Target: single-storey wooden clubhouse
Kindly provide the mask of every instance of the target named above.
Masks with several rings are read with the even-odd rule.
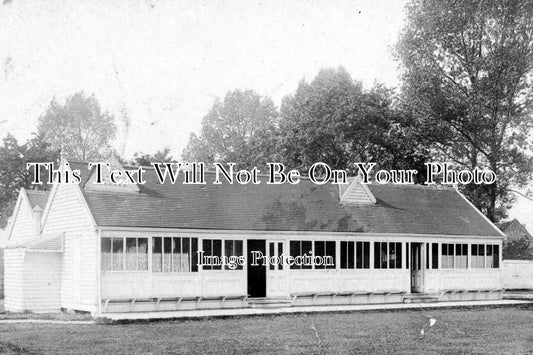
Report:
[[[8,245],[5,251],[5,308],[10,311],[50,312],[68,309],[103,314],[108,312],[172,311],[193,309],[402,302],[429,300],[475,300],[500,298],[502,286],[501,257],[503,233],[487,219],[456,188],[403,185],[362,184],[354,177],[345,185],[317,185],[306,179],[295,185],[266,185],[212,184],[213,174],[206,172],[206,185],[161,184],[147,166],[146,185],[93,184],[94,171],[89,171],[86,164],[63,161],[63,169],[79,169],[82,174],[81,184],[55,184],[49,193],[21,190],[8,232]],[[254,256],[263,255],[269,264],[253,263]],[[112,168],[121,168],[116,160],[112,160]],[[198,254],[206,258],[204,263],[198,263]],[[233,262],[220,265],[220,260]]]

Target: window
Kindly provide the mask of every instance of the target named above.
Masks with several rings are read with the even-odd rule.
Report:
[[[432,261],[431,263],[432,269],[438,269],[438,264],[439,266],[438,259],[438,243],[433,243],[431,244],[432,250]]]
[[[243,265],[242,261],[243,257],[243,241],[241,240],[203,239],[202,243],[203,249],[202,270],[222,270],[223,266],[225,270],[243,270]]]
[[[207,257],[210,262],[203,262],[203,270],[221,270],[222,260],[222,240],[218,239],[203,239],[203,256],[205,261]]]
[[[276,263],[270,262],[269,266],[270,270],[283,270],[284,261],[283,258],[284,257],[283,252],[283,243],[281,242],[277,242],[273,241],[268,243],[269,245],[269,255],[272,259],[272,257],[277,257],[279,262],[280,263]],[[276,244],[277,246],[277,255],[276,252]]]
[[[345,241],[341,241],[340,244],[341,269],[369,269],[370,259],[370,242],[361,242]]]
[[[152,272],[194,272],[198,271],[196,257],[198,246],[198,242],[197,238],[179,237],[152,237]]]
[[[243,240],[224,240],[224,255],[228,258],[229,262],[243,255]],[[230,265],[226,264],[225,267],[226,270],[242,270],[244,266],[239,263],[236,263],[236,266],[232,269]]]
[[[472,244],[471,246],[472,264],[472,268],[499,268],[499,245],[495,245],[489,244],[488,245],[482,244]]]
[[[355,262],[355,242],[351,241],[350,242],[346,241],[341,241],[340,244],[340,268],[343,269],[354,269],[355,267],[354,260]]]
[[[398,242],[374,242],[374,269],[402,269],[402,244]]]
[[[485,245],[481,244],[472,244],[471,247],[471,254],[472,258],[471,263],[472,268],[484,268],[485,266]]]
[[[101,267],[102,271],[110,271],[113,269],[112,266],[112,238],[102,238],[101,241]]]
[[[124,262],[123,256],[124,254],[124,239],[122,238],[112,238],[112,270],[123,270],[124,268],[123,262]]]
[[[406,245],[406,262],[407,268],[411,268],[410,259],[411,248],[411,244],[407,242]]]
[[[172,272],[198,272],[197,261],[197,255],[198,243],[197,238],[177,237],[172,237]]]
[[[359,269],[369,269],[370,267],[370,242],[356,242],[356,268]]]
[[[442,268],[454,268],[454,244],[451,244],[443,243],[441,252],[442,258]]]
[[[172,268],[172,237],[153,237],[152,239],[153,243],[152,248],[152,272],[171,272]]]
[[[426,269],[438,269],[438,243],[426,243]]]
[[[312,241],[290,241],[290,256],[294,259],[294,263],[290,267],[290,269],[312,269],[312,264],[307,262],[304,257],[302,261],[302,256],[312,256]],[[297,261],[300,260],[300,262]]]
[[[315,269],[335,269],[335,262],[336,254],[335,245],[335,241],[314,241],[314,256],[323,259],[323,265],[313,265]]]
[[[426,243],[426,269],[429,269],[430,265],[430,243]]]
[[[455,263],[454,265],[456,269],[463,269],[467,268],[468,264],[468,245],[466,244],[456,244],[455,247]]]
[[[106,237],[101,239],[101,255],[102,271],[139,271],[148,270],[148,238],[122,237],[116,237],[108,238]]]

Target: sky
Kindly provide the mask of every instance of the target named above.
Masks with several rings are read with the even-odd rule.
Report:
[[[301,79],[311,80],[321,68],[343,66],[368,88],[376,81],[392,86],[398,83],[397,63],[393,59],[391,48],[396,42],[404,20],[403,9],[404,1],[171,1],[69,1],[35,2],[16,0],[0,7],[0,102],[0,121],[0,135],[10,132],[24,142],[35,130],[37,120],[55,96],[60,102],[80,89],[89,94],[94,93],[104,109],[114,114],[120,130],[115,143],[116,148],[128,158],[138,151],[152,153],[167,146],[178,159],[191,132],[199,132],[202,117],[206,114],[216,98],[233,89],[252,89],[262,95],[271,97],[278,106],[284,96],[293,92]],[[122,111],[126,112],[131,123],[126,133]]]
[[[376,81],[394,88],[398,83],[398,63],[393,59],[392,49],[404,24],[404,0],[329,1],[307,0],[231,1],[134,1],[34,1],[14,0],[0,7],[0,139],[10,132],[21,142],[26,141],[36,129],[38,119],[54,97],[61,103],[67,97],[82,90],[89,95],[94,93],[103,108],[114,115],[119,129],[114,145],[124,158],[131,158],[135,152],[153,153],[166,147],[170,148],[173,156],[179,159],[191,132],[199,132],[202,117],[206,114],[216,98],[221,98],[231,89],[253,89],[259,94],[271,97],[278,106],[284,96],[294,92],[301,79],[311,80],[321,68],[343,66],[368,89]],[[519,215],[533,232],[533,202],[520,197],[517,206],[510,215]]]

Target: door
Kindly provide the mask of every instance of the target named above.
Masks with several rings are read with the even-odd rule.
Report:
[[[267,297],[282,297],[287,296],[287,265],[283,265],[284,253],[284,241],[268,241],[268,259],[270,263],[267,267]]]
[[[266,240],[248,240],[247,245],[247,275],[248,293],[249,297],[266,297],[266,265],[263,265],[263,261],[254,258],[254,255],[266,255]]]
[[[423,292],[423,274],[424,270],[423,255],[423,243],[411,243],[411,249],[410,247],[411,256],[410,260],[411,280],[411,292],[415,293],[419,293]]]

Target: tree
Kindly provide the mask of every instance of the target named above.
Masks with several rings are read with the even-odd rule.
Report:
[[[508,260],[533,260],[533,249],[530,244],[527,238],[523,236],[519,238],[508,238],[504,241],[503,246],[503,259]]]
[[[153,155],[147,154],[143,154],[139,152],[135,153],[132,162],[134,165],[141,166],[149,166],[153,163],[158,163],[175,162],[175,160],[170,154],[170,148],[165,148],[162,150],[158,151]]]
[[[31,185],[33,178],[31,170],[26,169],[27,162],[49,162],[58,163],[59,155],[59,151],[51,149],[50,145],[43,140],[41,136],[36,135],[23,145],[19,145],[16,139],[9,133],[3,140],[3,144],[0,148],[0,160],[2,164],[0,167],[0,228],[5,227],[10,216],[11,216],[20,188],[29,188],[34,187],[39,189],[48,188],[48,185]]]
[[[403,168],[416,169],[423,165],[425,155],[423,149],[409,136],[409,132],[404,129],[402,123],[404,119],[401,112],[394,108],[392,91],[381,85],[375,85],[370,91],[364,91],[360,82],[355,82],[343,67],[336,69],[322,69],[310,83],[301,80],[295,94],[284,98],[281,106],[280,137],[278,144],[278,159],[291,167],[304,171],[316,162],[323,162],[335,169],[344,169],[356,174],[356,162],[376,162],[380,168]]]
[[[498,0],[456,1],[424,0],[413,0],[407,7],[407,24],[401,35],[397,48],[397,53],[403,68],[402,101],[413,120],[411,125],[417,136],[432,148],[433,156],[437,159],[453,161],[460,168],[489,168],[497,174],[498,179],[495,184],[481,186],[467,185],[466,192],[491,221],[496,221],[503,215],[510,200],[507,188],[509,184],[523,185],[530,177],[532,168],[530,133],[533,123],[529,114],[532,100],[531,76],[533,65],[533,7],[531,1]]]
[[[228,163],[232,162],[237,163],[239,168],[250,168],[264,165],[271,157],[275,148],[273,141],[276,133],[278,113],[271,99],[266,97],[262,97],[251,90],[236,90],[227,93],[223,101],[217,99],[207,115],[202,119],[201,135],[191,134],[188,144],[183,153],[183,159],[190,162],[198,161],[210,164],[214,162]]]
[[[43,136],[44,140],[50,143],[53,149],[62,149],[64,156],[68,158],[84,161],[105,158],[111,150],[110,143],[115,137],[117,131],[113,116],[106,112],[102,112],[99,104],[94,95],[86,97],[82,91],[66,99],[65,105],[58,104],[55,99],[51,101],[50,105],[44,114],[39,118],[38,127],[38,133]]]

